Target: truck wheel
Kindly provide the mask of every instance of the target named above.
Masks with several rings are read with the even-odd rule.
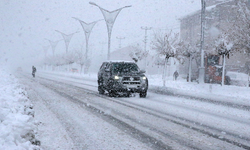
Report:
[[[109,92],[109,96],[112,97],[116,97],[117,94],[116,93],[114,90],[110,90]]]
[[[98,88],[99,94],[104,94],[105,92],[105,91],[103,87],[103,79],[101,78],[99,79],[98,80]]]
[[[102,86],[98,86],[99,95],[100,94],[104,94],[105,92],[105,91]]]
[[[139,96],[140,94],[140,98],[145,98],[147,94],[147,91],[143,91],[145,92],[140,92]]]
[[[128,97],[130,97],[131,93],[132,92],[126,92],[125,96]]]

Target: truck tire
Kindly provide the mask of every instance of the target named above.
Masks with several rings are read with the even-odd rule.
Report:
[[[98,88],[99,94],[104,94],[105,92],[103,85],[103,79],[101,78],[99,79],[98,80]]]
[[[104,94],[105,92],[105,91],[102,86],[99,85],[98,88],[99,94]]]
[[[116,97],[117,95],[117,93],[113,90],[109,90],[109,96],[112,97]]]
[[[144,92],[140,92],[139,96],[141,97],[139,98],[145,98],[147,94],[147,91],[142,91]]]

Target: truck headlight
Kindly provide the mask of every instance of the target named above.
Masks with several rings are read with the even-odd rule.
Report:
[[[114,76],[115,81],[116,80],[119,80],[119,76]]]
[[[146,83],[147,79],[147,78],[148,77],[145,76],[141,77],[141,83],[144,84]]]

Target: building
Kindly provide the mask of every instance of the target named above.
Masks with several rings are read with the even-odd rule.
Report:
[[[214,51],[215,47],[214,45],[215,41],[222,32],[227,30],[232,24],[236,19],[237,15],[237,10],[233,6],[236,4],[234,0],[223,1],[221,0],[207,0],[206,3],[206,12],[205,43],[204,47],[205,55],[209,53],[216,53],[218,52]],[[200,10],[181,18],[180,19],[180,35],[181,39],[193,45],[196,45],[200,47],[201,31],[201,10]],[[246,55],[241,53],[235,53],[229,57],[231,58],[226,60],[227,68],[229,70],[231,65],[232,66],[237,67],[244,66],[244,65],[247,60]],[[194,67],[197,72],[199,65],[200,67],[200,61],[194,60],[193,64],[195,63]],[[183,66],[183,72],[181,73],[187,73],[187,66]]]

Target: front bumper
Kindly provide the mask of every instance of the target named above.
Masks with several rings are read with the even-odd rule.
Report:
[[[148,87],[148,83],[147,79],[144,79],[144,80],[140,78],[139,80],[130,81],[128,80],[124,80],[124,78],[123,78],[119,80],[113,80],[113,84],[109,87],[113,87],[110,89],[118,92],[136,92],[138,93],[147,91]]]

